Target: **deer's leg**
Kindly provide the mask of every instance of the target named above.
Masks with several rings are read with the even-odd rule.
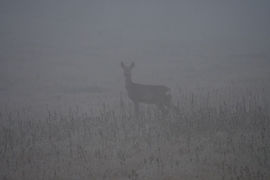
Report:
[[[172,103],[169,105],[170,108],[177,112],[179,111],[178,107],[176,106]]]
[[[139,115],[139,102],[135,102],[134,100],[135,110],[135,116],[138,117]]]
[[[171,102],[165,105],[167,106],[167,107],[172,110],[176,113],[178,114],[179,112],[179,108],[176,106]]]
[[[178,114],[179,112],[179,108],[173,104],[172,99],[173,98],[169,95],[167,96],[165,96],[164,102],[166,103],[164,103],[168,110],[171,110]]]
[[[163,113],[165,110],[165,108],[163,104],[159,103],[160,104],[157,104],[158,109],[160,109]]]
[[[167,113],[167,109],[166,111],[165,107],[163,103],[158,103],[156,104],[159,110],[161,111],[162,115],[166,115]]]

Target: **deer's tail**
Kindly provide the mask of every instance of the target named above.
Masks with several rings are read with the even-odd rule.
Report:
[[[172,97],[171,92],[171,90],[170,90],[166,92],[165,95],[167,97]]]

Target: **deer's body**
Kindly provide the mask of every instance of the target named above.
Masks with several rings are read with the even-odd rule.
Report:
[[[172,107],[176,107],[172,104],[171,99],[170,88],[160,85],[145,85],[137,83],[132,82],[131,73],[131,71],[134,66],[134,61],[128,68],[122,61],[121,63],[121,67],[122,67],[124,71],[125,81],[125,85],[128,95],[128,96],[134,103],[136,116],[138,116],[139,110],[139,103],[151,104],[155,104],[163,111],[165,110],[165,106],[170,108]]]
[[[134,102],[140,102],[148,104],[156,104],[160,102],[158,101],[165,100],[165,94],[170,91],[170,88],[166,87],[167,86],[155,85],[146,85],[130,82],[126,82],[125,85],[126,89],[128,93],[128,97]]]

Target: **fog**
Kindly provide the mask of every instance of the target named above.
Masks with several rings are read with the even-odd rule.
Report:
[[[11,96],[26,93],[34,94],[41,91],[68,91],[72,88],[80,89],[94,87],[110,91],[123,88],[123,78],[119,67],[120,60],[129,63],[135,60],[136,67],[133,74],[134,79],[143,83],[168,83],[173,86],[187,82],[219,79],[262,79],[269,78],[269,39],[270,25],[269,21],[270,13],[270,3],[266,2],[242,1],[168,1],[138,1],[134,2],[116,1],[82,1],[78,2],[68,1],[64,3],[51,1],[30,1],[2,1],[0,13],[1,39],[0,45],[1,59],[1,94],[9,93],[3,96]]]
[[[154,1],[146,0],[126,1],[122,0],[108,1],[87,0],[75,1],[70,0],[62,1],[35,1],[31,0],[17,1],[0,1],[0,106],[1,118],[7,111],[16,112],[27,109],[31,117],[41,119],[47,116],[49,110],[65,114],[72,108],[76,107],[83,113],[90,113],[90,108],[98,114],[104,103],[114,106],[123,94],[127,102],[131,102],[127,96],[123,72],[120,66],[121,61],[128,65],[134,61],[135,65],[132,75],[133,81],[144,84],[156,84],[165,85],[171,88],[177,99],[181,95],[177,95],[178,89],[185,89],[190,92],[197,87],[207,87],[216,88],[232,86],[268,86],[270,81],[270,2],[266,1],[239,0],[235,1],[231,0],[226,1],[216,0],[192,1],[188,0]]]

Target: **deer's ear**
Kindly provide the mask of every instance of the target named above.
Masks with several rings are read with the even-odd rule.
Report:
[[[124,68],[126,67],[124,63],[121,61],[121,67]]]
[[[130,66],[131,70],[134,66],[134,61],[133,61]]]

